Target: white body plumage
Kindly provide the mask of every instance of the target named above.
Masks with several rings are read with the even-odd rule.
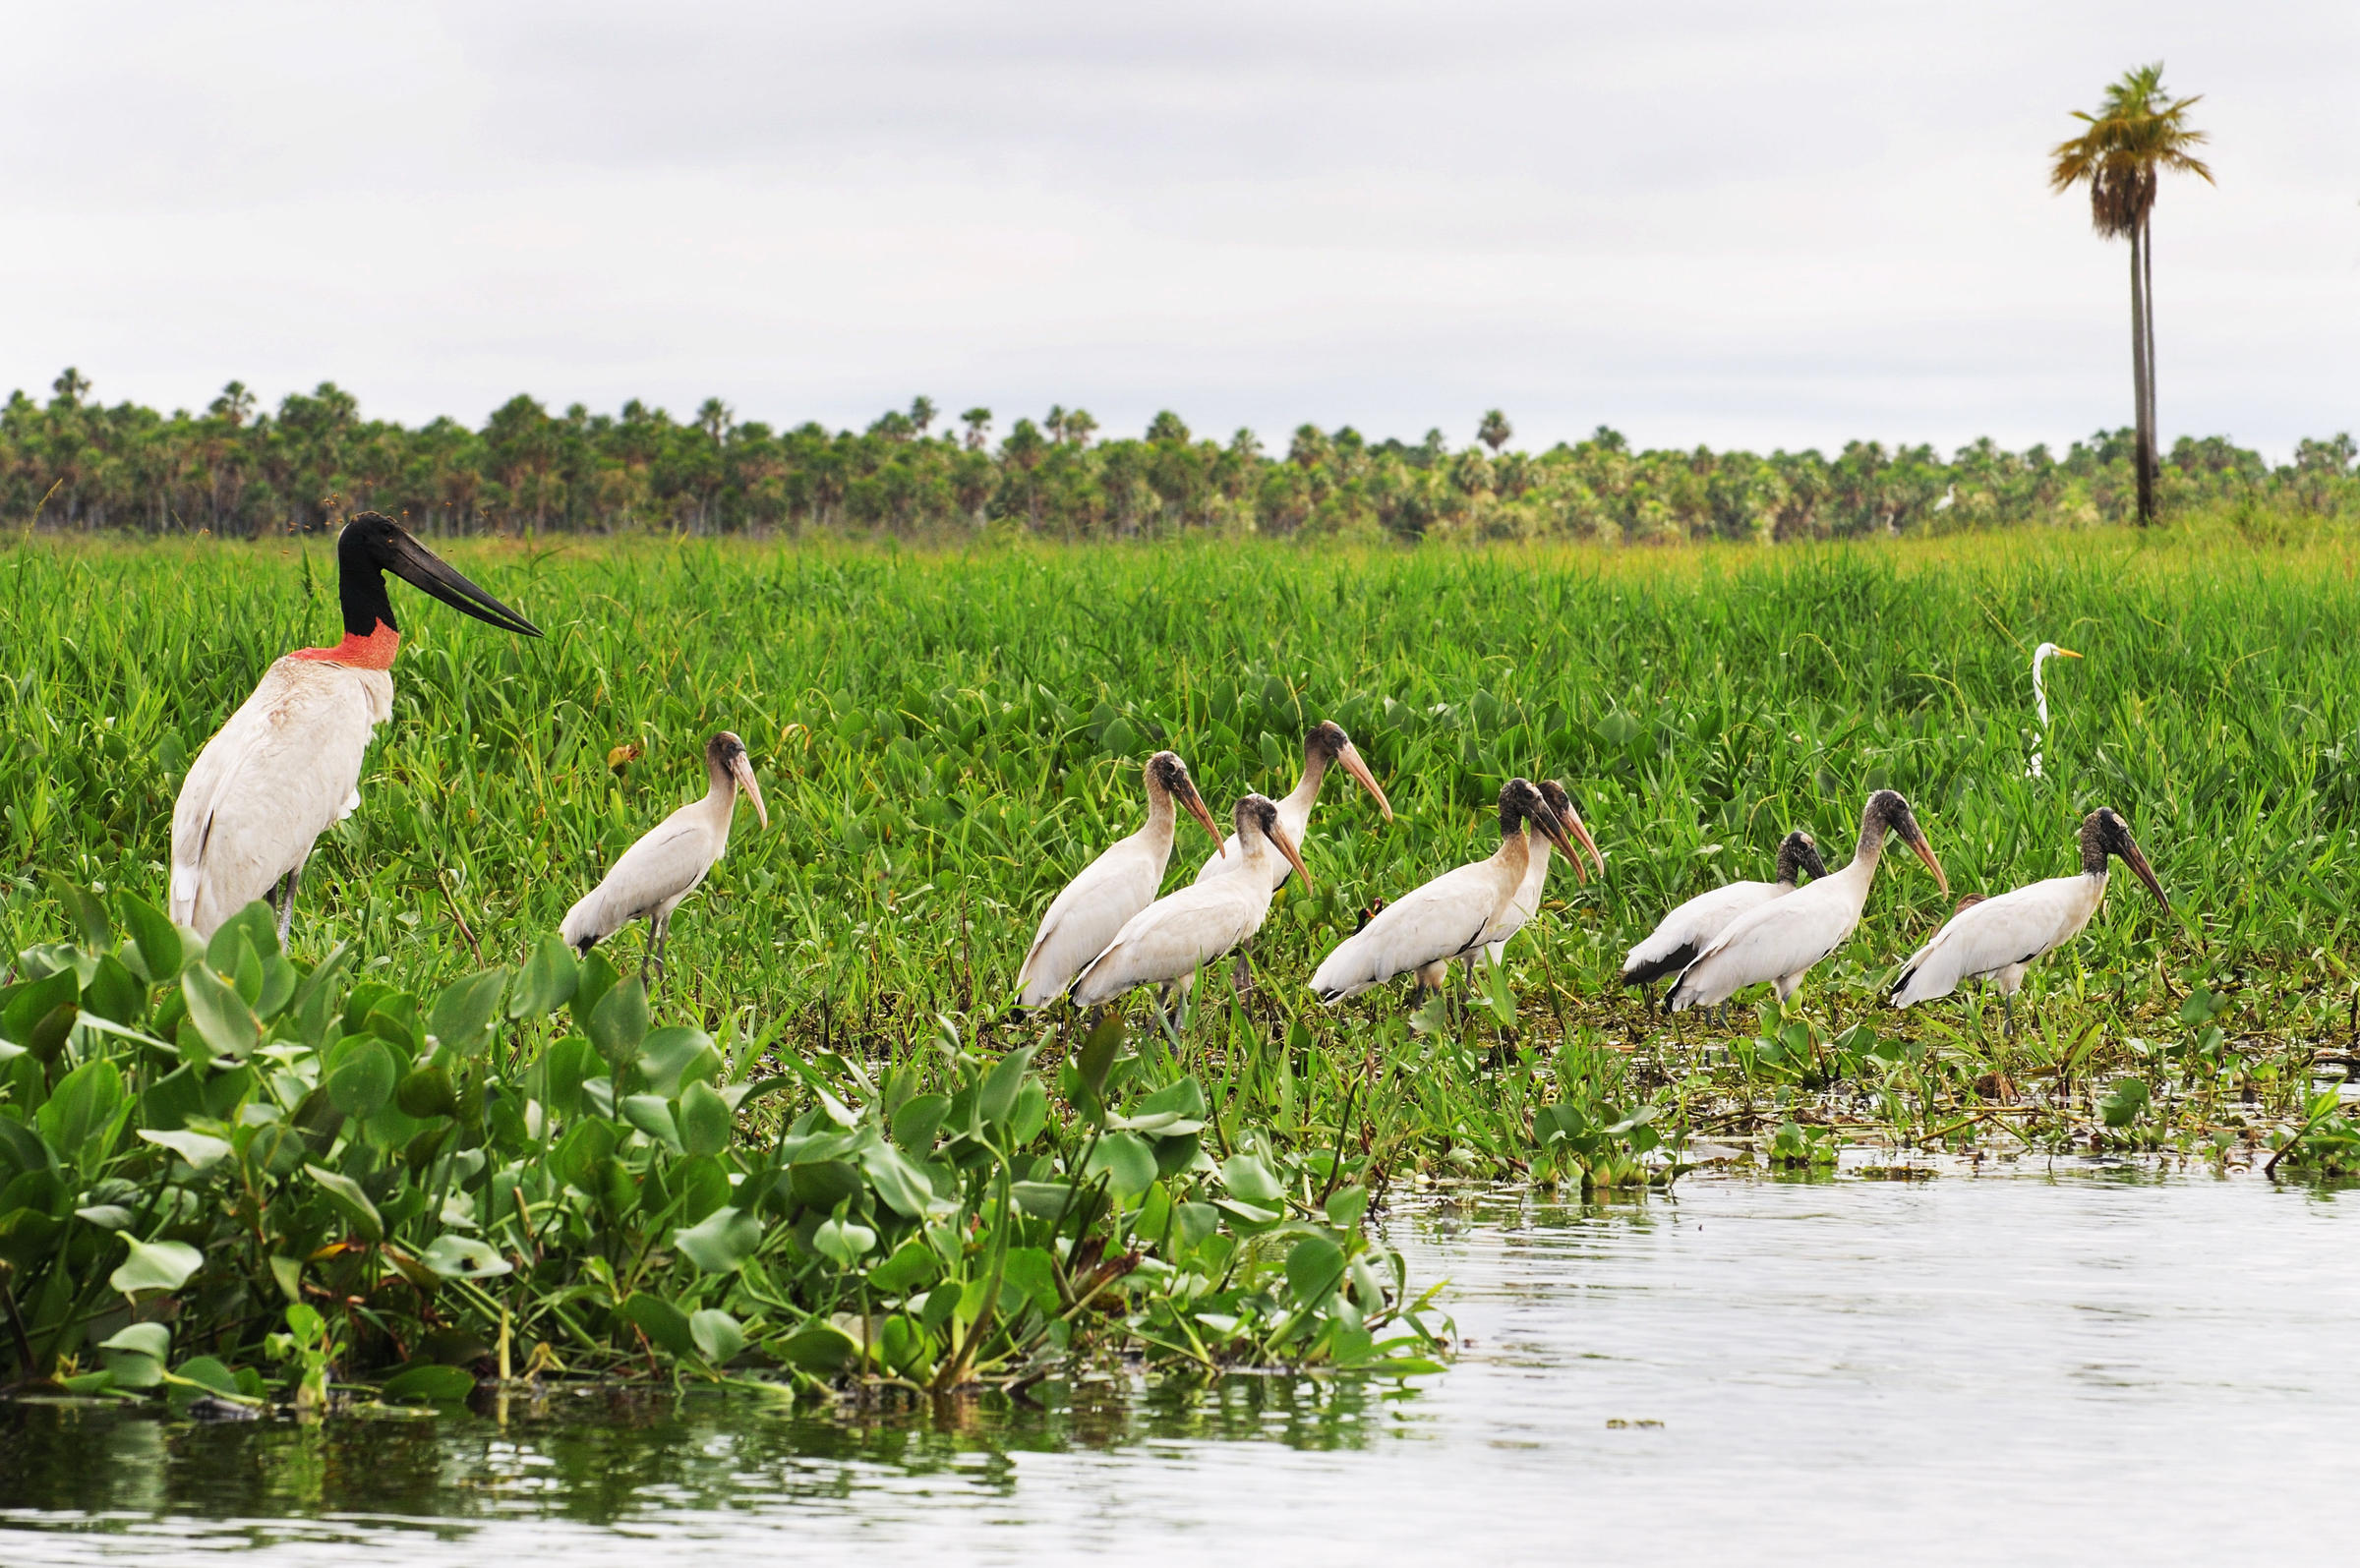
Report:
[[[707,746],[709,787],[705,796],[678,809],[624,851],[596,887],[569,909],[560,924],[560,937],[581,954],[637,918],[651,921],[650,958],[659,963],[673,914],[726,852],[738,792],[743,788],[756,807],[760,822],[767,827],[766,809],[741,741],[727,731],[715,735]]]
[[[1241,874],[1200,880],[1153,902],[1125,921],[1108,945],[1080,972],[1069,992],[1077,1006],[1090,1007],[1107,1003],[1144,984],[1175,984],[1191,978],[1202,965],[1224,955],[1254,935],[1266,920],[1277,879],[1267,861],[1282,858],[1302,870],[1292,841],[1277,824],[1275,805],[1263,796],[1249,795],[1236,807]]]
[[[1900,1008],[1949,995],[1963,979],[1990,978],[2004,997],[2018,993],[2030,965],[2081,934],[2101,904],[2109,877],[2102,871],[2044,880],[1983,900],[1955,915],[1909,959],[1890,999]]]

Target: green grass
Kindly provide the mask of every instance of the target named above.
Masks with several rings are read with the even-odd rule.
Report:
[[[1208,1063],[1315,1138],[1338,1136],[1345,1097],[1370,1078],[1363,1129],[1420,1163],[1530,1164],[1528,1113],[1575,1083],[1702,1115],[1776,1080],[1657,1028],[1611,989],[1620,955],[1674,901],[1730,877],[1764,875],[1778,836],[1805,825],[1841,859],[1866,790],[1889,784],[1911,797],[1959,893],[1993,892],[2072,867],[2077,821],[2098,803],[2126,813],[2183,916],[2175,926],[2129,887],[2026,994],[2057,1029],[2101,1031],[2079,1059],[2119,1068],[2198,982],[2226,1000],[2226,1035],[2290,1045],[2341,1030],[2351,1004],[2353,745],[2360,715],[2358,554],[2337,531],[2263,549],[2228,529],[1680,551],[1331,552],[1234,543],[916,554],[888,549],[617,542],[458,544],[453,558],[550,631],[543,643],[508,638],[395,586],[405,631],[394,715],[370,758],[359,813],[321,844],[294,930],[299,956],[349,939],[421,986],[522,957],[623,845],[703,784],[699,743],[722,726],[745,736],[773,811],[768,835],[742,812],[729,857],[675,922],[666,1007],[718,1029],[733,1017],[781,1026],[789,1046],[885,1062],[921,1053],[943,1015],[973,1025],[1002,1004],[1039,909],[1069,875],[1139,817],[1137,760],[1159,742],[1182,752],[1217,815],[1241,791],[1290,786],[1306,724],[1332,717],[1353,732],[1400,812],[1388,827],[1343,779],[1329,785],[1306,851],[1318,889],[1285,897],[1258,948],[1262,994],[1199,1014]],[[0,558],[0,816],[11,950],[59,934],[40,872],[160,896],[171,801],[182,768],[278,652],[333,638],[332,553],[310,544],[23,547]],[[1364,905],[1490,849],[1490,800],[1513,773],[1564,778],[1610,861],[1603,885],[1556,874],[1547,915],[1510,950],[1527,1047],[1568,1036],[1571,1052],[1533,1052],[1503,1096],[1493,1049],[1407,1077],[1361,1071],[1433,1048],[1393,1026],[1397,998],[1309,1009],[1300,983]],[[1801,998],[1822,1039],[1862,1018],[1892,1034],[1877,988],[1946,908],[1921,867],[1890,857],[1858,937],[1812,975]],[[1905,1021],[1981,1073],[2054,1069],[2058,1050],[1992,1044],[1955,1001]],[[2090,656],[2052,667],[2048,780],[2029,781],[2029,649],[2046,637]],[[1911,1137],[1938,1132],[1926,1092],[1882,1122]],[[1239,1052],[1302,1022],[1296,1053]],[[619,780],[606,760],[624,741],[647,753]],[[1210,849],[1184,827],[1175,878]],[[644,937],[635,929],[612,955],[628,967]]]

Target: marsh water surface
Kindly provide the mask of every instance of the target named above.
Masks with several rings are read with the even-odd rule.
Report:
[[[867,1419],[796,1415],[749,1397],[571,1394],[441,1419],[198,1426],[83,1406],[0,1408],[0,1563],[173,1562],[228,1554],[267,1563],[641,1565],[705,1550],[738,1561],[854,1555],[1034,1562],[1119,1553],[1125,1561],[1387,1560],[1874,1562],[2187,1560],[2219,1553],[2317,1561],[2331,1540],[2355,1418],[2343,1357],[2360,1305],[2353,1192],[2274,1187],[2260,1179],[2035,1163],[1907,1181],[1690,1177],[1672,1197],[1588,1207],[1506,1191],[1421,1197],[1397,1206],[1389,1226],[1419,1279],[1443,1277],[1465,1345],[1453,1369],[1405,1395],[1384,1383],[1241,1376],[1205,1390],[1099,1383],[1042,1389],[1044,1405]]]

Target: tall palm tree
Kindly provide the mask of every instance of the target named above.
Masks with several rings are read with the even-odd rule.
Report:
[[[2106,89],[2097,113],[2074,112],[2087,130],[2052,149],[2051,190],[2059,194],[2083,183],[2090,187],[2093,224],[2101,237],[2130,240],[2138,513],[2142,525],[2153,522],[2156,442],[2152,217],[2160,172],[2192,173],[2212,183],[2211,171],[2191,150],[2209,138],[2189,124],[2187,113],[2202,97],[2170,98],[2161,84],[2161,62],[2132,70]]]

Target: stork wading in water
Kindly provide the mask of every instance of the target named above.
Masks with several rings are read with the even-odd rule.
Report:
[[[1484,948],[1485,960],[1496,967],[1502,963],[1506,943],[1537,914],[1552,859],[1552,841],[1545,835],[1529,841],[1531,851],[1524,877],[1497,927],[1499,933]],[[1544,800],[1572,838],[1587,851],[1601,878],[1604,874],[1603,860],[1565,786],[1557,781],[1543,780],[1538,785]],[[1578,881],[1586,883],[1587,875],[1580,856],[1566,851]]]
[[[1253,936],[1266,919],[1278,879],[1270,862],[1282,859],[1311,886],[1311,877],[1292,839],[1279,820],[1277,804],[1259,794],[1248,794],[1232,811],[1242,874],[1206,879],[1157,900],[1126,921],[1111,941],[1080,973],[1068,992],[1078,1007],[1098,1008],[1141,985],[1159,984],[1166,988],[1158,1013],[1196,971]]]
[[[383,575],[388,571],[455,609],[506,631],[539,638],[539,629],[459,573],[388,517],[369,511],[351,518],[337,538],[338,591],[344,635],[336,647],[300,649],[273,662],[253,693],[204,747],[184,779],[172,820],[168,898],[170,918],[208,937],[239,908],[267,896],[276,906],[282,944],[288,933],[301,873],[319,836],[357,808],[359,775],[374,731],[390,714],[393,688],[389,672],[401,640]]]
[[[622,853],[599,885],[570,908],[560,926],[560,938],[580,956],[635,919],[647,918],[651,925],[649,948],[642,961],[642,978],[664,971],[664,953],[673,914],[726,851],[739,791],[750,800],[765,831],[768,813],[744,746],[738,734],[724,730],[711,737],[705,749],[709,787],[704,797],[680,807]]]
[[[2079,837],[2082,865],[2080,874],[2045,880],[1961,907],[1908,961],[1890,991],[1892,1005],[1902,1009],[1950,994],[1963,979],[1991,979],[2003,997],[2009,1030],[2014,1031],[2013,997],[2022,988],[2029,966],[2077,937],[2100,906],[2109,881],[2109,858],[2118,857],[2143,881],[2169,914],[2170,901],[2119,812],[2101,807],[2084,819]]]
[[[1492,856],[1446,872],[1392,901],[1324,958],[1309,985],[1323,1003],[1331,1005],[1382,985],[1404,973],[1415,973],[1422,987],[1439,987],[1450,960],[1465,958],[1511,934],[1522,921],[1514,905],[1534,858],[1546,852],[1533,838],[1535,829],[1571,861],[1576,855],[1567,828],[1532,782],[1517,777],[1504,787],[1499,800],[1500,847]]]
[[[1804,871],[1815,880],[1829,875],[1813,837],[1798,829],[1787,835],[1778,847],[1773,882],[1736,881],[1694,897],[1669,911],[1651,935],[1628,952],[1620,976],[1622,985],[1642,987],[1685,968],[1739,917],[1767,902],[1793,893]]]
[[[1757,906],[1735,919],[1684,969],[1666,996],[1672,1012],[1721,1005],[1740,989],[1760,982],[1773,982],[1781,1004],[1792,998],[1809,969],[1836,950],[1856,929],[1888,836],[1898,836],[1931,871],[1946,896],[1948,880],[1904,796],[1890,789],[1878,789],[1867,799],[1854,857],[1840,870]]]
[[[1217,842],[1221,837],[1182,759],[1168,750],[1155,753],[1146,763],[1144,778],[1149,809],[1146,824],[1102,852],[1060,892],[1044,913],[1018,975],[1018,1013],[1041,1007],[1065,993],[1081,970],[1108,947],[1126,923],[1155,900],[1175,842],[1176,808],[1185,807]]]
[[[2030,779],[2043,779],[2043,756],[2049,728],[2049,712],[2042,675],[2042,666],[2051,657],[2082,659],[2083,655],[2054,643],[2044,641],[2036,648],[2032,661],[2032,677],[2038,727],[2026,775]]]
[[[1376,802],[1386,822],[1394,817],[1388,799],[1346,731],[1331,721],[1322,721],[1305,736],[1303,769],[1293,789],[1276,801],[1280,825],[1290,841],[1300,847],[1306,842],[1311,817],[1329,768],[1340,766]],[[1222,844],[1222,852],[1207,859],[1198,869],[1197,882],[1237,871],[1244,863],[1234,835]],[[1233,988],[1243,993],[1252,983],[1245,950],[1241,948],[1232,971]],[[1271,869],[1273,893],[1292,875],[1292,866],[1279,856]]]

